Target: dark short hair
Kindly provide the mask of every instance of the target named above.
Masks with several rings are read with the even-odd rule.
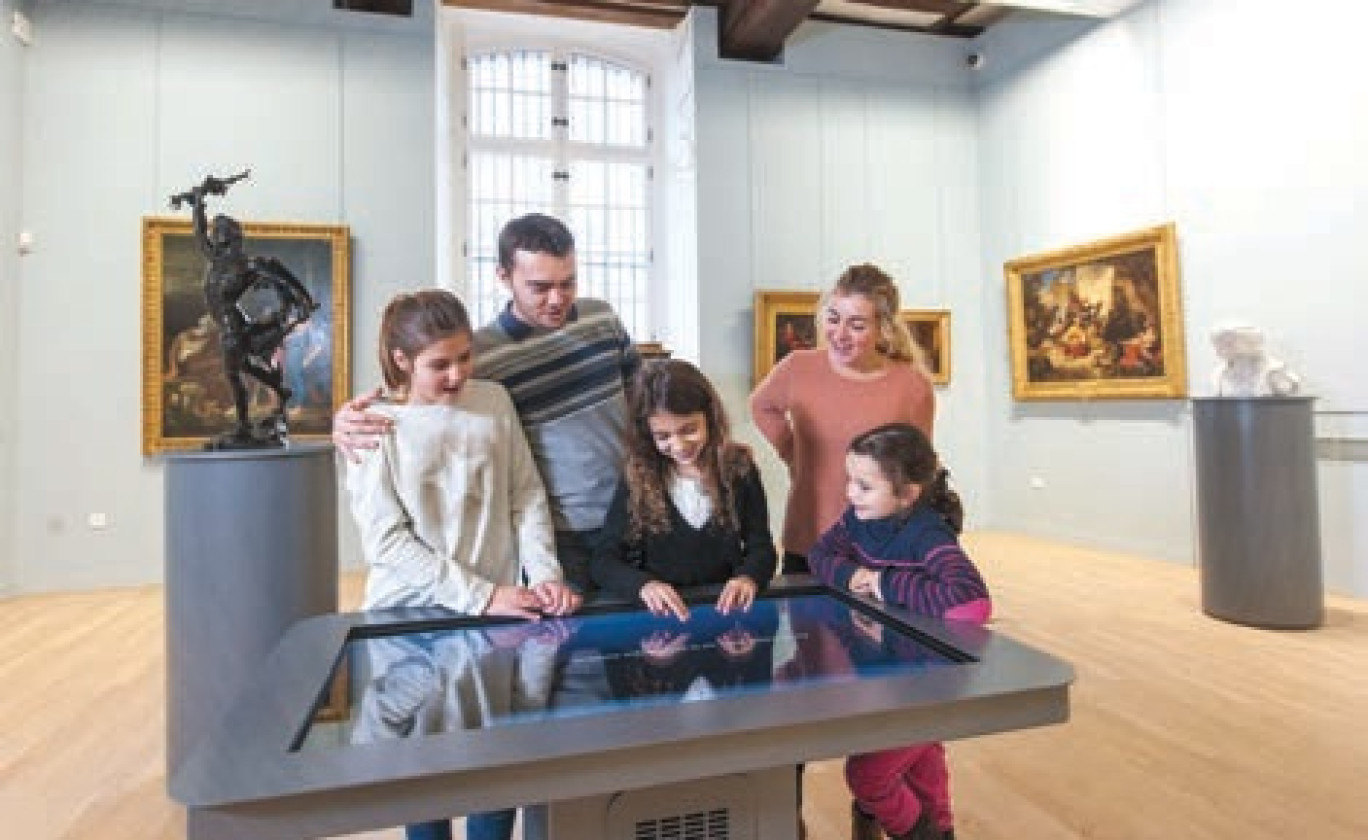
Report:
[[[500,267],[507,271],[513,270],[516,252],[543,253],[558,257],[565,257],[575,251],[574,237],[565,224],[556,218],[545,214],[531,213],[511,220],[504,225],[498,240],[498,257]]]

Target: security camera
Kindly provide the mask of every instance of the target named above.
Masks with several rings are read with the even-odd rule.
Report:
[[[981,53],[967,53],[964,59],[966,67],[971,70],[980,70],[986,65],[986,57]]]

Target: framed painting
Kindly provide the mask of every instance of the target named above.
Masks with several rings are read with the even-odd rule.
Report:
[[[950,380],[950,312],[946,310],[901,310],[900,318],[908,329],[912,337],[924,352],[933,383],[937,385],[947,385]]]
[[[1014,259],[1003,266],[1007,285],[1009,338],[1014,398],[1019,400],[1176,399],[1187,395],[1186,365],[1174,225],[1167,224],[1065,249]]]
[[[189,218],[146,217],[142,224],[142,355],[143,455],[148,456],[167,450],[200,448],[212,436],[232,428],[237,418],[223,364],[218,330],[207,311],[203,288],[206,261],[197,244]],[[331,432],[331,417],[350,392],[349,313],[349,228],[340,225],[247,222],[243,224],[246,254],[276,257],[290,269],[320,305],[310,319],[285,338],[283,363],[286,385],[294,394],[286,411],[291,440],[327,440]],[[273,406],[274,395],[263,386],[253,387],[251,399]],[[250,290],[239,305],[268,307],[265,294],[257,301]]]
[[[671,358],[672,352],[664,346],[661,342],[655,341],[649,341],[645,342],[636,342],[636,348],[643,361],[667,359]]]
[[[755,293],[754,322],[753,386],[758,385],[775,365],[793,350],[815,347],[817,338],[815,316],[821,293],[813,291],[779,290],[762,290]]]

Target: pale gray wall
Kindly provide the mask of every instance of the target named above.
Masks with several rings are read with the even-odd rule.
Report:
[[[162,571],[162,465],[140,455],[140,217],[169,213],[165,198],[208,175],[252,167],[252,180],[235,188],[220,208],[241,219],[350,224],[353,238],[353,359],[358,382],[375,381],[373,348],[378,312],[392,289],[430,284],[433,276],[433,44],[431,20],[397,21],[332,11],[325,0],[286,4],[214,3],[215,15],[175,11],[195,3],[36,4],[35,43],[28,53],[23,89],[22,207],[38,246],[23,263],[17,344],[24,349],[17,387],[18,425],[15,559],[18,586],[25,591],[157,581]],[[86,525],[91,511],[108,514],[109,528],[96,532]]]
[[[1238,316],[1264,327],[1274,350],[1300,370],[1323,411],[1359,412],[1318,418],[1322,435],[1364,438],[1368,388],[1360,361],[1368,352],[1356,291],[1368,270],[1368,238],[1363,235],[1362,212],[1368,192],[1368,102],[1361,89],[1368,61],[1354,49],[1336,49],[1321,39],[1289,39],[1277,0],[1221,4],[1188,0],[1153,0],[1110,22],[1089,24],[1019,19],[994,28],[975,46],[989,58],[979,101],[985,285],[999,284],[1004,260],[1170,220],[1177,223],[1192,394],[1207,395],[1214,358],[1207,335],[1214,321]],[[988,295],[988,414],[996,526],[1192,563],[1195,551],[1190,413],[1185,401],[1018,404],[1010,398],[1003,297]],[[1331,588],[1368,595],[1368,532],[1368,471],[1361,462],[1321,460],[1320,483],[1326,580]],[[1335,2],[1336,26],[1347,32],[1368,27],[1368,8],[1359,3]]]
[[[719,60],[714,9],[694,9],[699,295],[701,365],[721,390],[742,437],[756,439],[746,405],[752,377],[753,295],[759,289],[827,289],[847,264],[870,261],[883,265],[899,282],[905,307],[952,310],[953,380],[938,392],[937,445],[957,476],[975,525],[985,521],[987,466],[980,450],[985,433],[981,311],[984,288],[979,253],[975,111],[962,42],[874,29],[807,23],[791,38],[780,66]],[[762,440],[758,445],[776,523],[782,513],[788,479]]]
[[[15,246],[20,226],[21,193],[20,140],[25,49],[10,33],[7,25],[0,32],[0,594],[13,588],[17,575],[14,517],[17,483],[14,467],[17,446],[18,332],[20,261]],[[0,21],[8,22],[16,9],[26,10],[26,5],[9,0],[0,0]]]
[[[671,206],[697,206],[699,289],[681,302],[699,312],[698,360],[721,387],[746,437],[753,291],[760,288],[823,288],[846,261],[871,258],[894,268],[910,305],[952,308],[954,383],[939,393],[938,439],[969,497],[974,526],[1016,530],[1192,562],[1193,526],[1189,413],[1182,402],[1016,404],[1010,399],[1001,263],[1009,258],[1171,219],[1178,223],[1193,391],[1202,394],[1212,360],[1204,332],[1215,318],[1239,314],[1261,324],[1330,410],[1368,410],[1368,384],[1354,366],[1368,348],[1356,320],[1355,280],[1368,269],[1368,243],[1355,216],[1368,192],[1367,133],[1359,56],[1283,38],[1273,0],[1235,10],[1193,0],[1165,0],[1104,23],[1021,17],[973,44],[813,24],[798,32],[781,67],[719,61],[713,9],[694,12],[692,81],[671,89],[680,119],[678,182],[697,189]],[[266,0],[127,0],[127,4],[35,3],[36,45],[23,52],[0,30],[0,579],[30,590],[158,580],[161,570],[161,467],[139,457],[139,217],[164,212],[164,197],[210,170],[252,164],[256,175],[226,206],[243,218],[348,222],[354,233],[353,368],[358,386],[378,380],[372,350],[379,307],[394,290],[430,283],[434,270],[434,66],[431,20],[399,23],[355,15],[335,26],[325,0],[277,5]],[[1359,461],[1320,462],[1327,581],[1335,588],[1368,594],[1368,472]],[[1368,421],[1363,414],[1320,417],[1325,435],[1364,437]],[[38,248],[21,261],[12,248],[21,209]],[[984,71],[967,76],[960,55],[974,49],[989,57]],[[768,458],[766,478],[778,510],[785,484]],[[91,511],[108,512],[112,527],[96,534],[84,525]],[[1368,24],[1368,9],[1346,4],[1347,27]]]

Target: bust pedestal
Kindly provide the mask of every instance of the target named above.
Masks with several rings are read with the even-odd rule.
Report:
[[[1200,566],[1203,611],[1211,616],[1236,623],[1272,628],[1314,628],[1323,622],[1323,598],[1317,481],[1310,397],[1194,398],[1193,403]]]
[[[336,488],[332,445],[298,445],[287,448],[253,450],[174,452],[165,455],[165,599],[167,734],[167,774],[168,778],[220,718],[287,629],[300,619],[337,610]]]

